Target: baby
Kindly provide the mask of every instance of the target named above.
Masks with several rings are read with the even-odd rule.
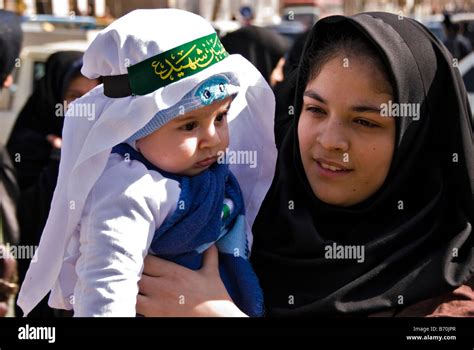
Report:
[[[99,114],[93,125],[66,118],[62,166],[50,215],[37,255],[39,267],[32,264],[20,293],[19,304],[26,313],[40,300],[41,294],[51,290],[50,305],[74,310],[74,316],[135,316],[136,299],[145,257],[149,252],[192,269],[200,269],[203,252],[213,244],[218,247],[220,274],[233,301],[249,316],[263,315],[263,296],[257,279],[248,260],[251,219],[246,217],[243,197],[250,197],[241,191],[237,180],[222,157],[229,145],[228,113],[233,119],[244,118],[247,128],[251,116],[249,112],[263,107],[273,112],[274,102],[271,91],[256,70],[242,57],[228,55],[211,26],[199,16],[180,10],[136,10],[116,21],[99,35],[85,54],[83,72],[87,77],[102,76],[104,84],[81,99],[80,103],[94,103]],[[124,73],[115,57],[130,57],[133,62]],[[66,221],[54,200],[69,204]],[[158,34],[164,32],[162,25],[173,33],[173,25],[181,30],[172,38]],[[263,177],[267,189],[273,168],[269,166]],[[186,303],[186,295],[182,295],[176,303]],[[271,133],[272,124],[265,124],[263,129]],[[47,263],[53,266],[51,274],[44,269]],[[76,123],[74,132],[68,129],[68,123]],[[254,87],[258,87],[258,93],[251,93]],[[40,281],[42,272],[48,276]],[[253,206],[255,200],[245,200]],[[67,234],[60,234],[62,226]]]

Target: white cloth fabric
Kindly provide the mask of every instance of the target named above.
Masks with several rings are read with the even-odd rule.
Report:
[[[63,289],[70,290],[72,281],[65,272],[77,256],[80,244],[73,239],[84,213],[86,201],[93,187],[104,171],[112,147],[124,141],[142,127],[160,110],[175,105],[187,92],[212,75],[224,72],[232,72],[238,76],[241,89],[231,105],[228,117],[230,136],[229,152],[254,152],[257,156],[257,167],[252,167],[247,164],[231,164],[230,168],[237,178],[241,187],[247,211],[248,225],[252,225],[273,177],[277,153],[273,133],[275,103],[273,92],[258,71],[249,62],[239,55],[232,55],[198,73],[143,96],[132,96],[116,99],[104,97],[102,84],[74,102],[94,106],[96,119],[82,118],[73,114],[76,108],[70,108],[64,124],[62,152],[57,186],[53,198],[49,216],[34,258],[36,262],[31,264],[19,293],[18,304],[26,315],[37,305],[50,290],[54,288],[49,304],[54,307],[65,307]],[[127,73],[127,67],[174,47],[214,32],[212,26],[201,17],[184,11],[171,9],[136,10],[116,21],[98,35],[84,56],[83,74],[90,78]],[[112,183],[117,181],[117,177],[110,177]],[[137,231],[128,233],[136,236]]]
[[[180,193],[179,183],[164,177],[156,171],[150,171],[141,163],[135,160],[125,161],[120,155],[111,154],[105,169],[98,181],[94,185],[86,202],[80,224],[72,236],[69,251],[72,253],[64,263],[59,277],[60,287],[53,289],[52,300],[55,308],[74,309],[74,317],[112,316],[117,317],[134,317],[138,285],[143,269],[143,261],[148,252],[155,231],[176,209]]]

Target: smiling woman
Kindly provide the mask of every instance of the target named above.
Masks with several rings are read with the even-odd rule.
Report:
[[[472,226],[474,219],[473,190],[473,143],[465,92],[458,73],[453,70],[448,52],[417,22],[385,13],[366,13],[350,17],[334,16],[319,21],[310,33],[299,68],[295,102],[295,118],[286,124],[286,134],[279,149],[278,170],[253,227],[254,241],[251,260],[264,290],[267,316],[332,315],[373,315],[382,313],[386,316],[474,315],[473,272],[474,268]],[[420,113],[401,118],[381,115],[382,107],[388,104],[420,106]],[[359,248],[359,260],[349,253],[349,248]]]
[[[298,127],[301,157],[304,169],[313,192],[320,199],[329,204],[344,206],[354,205],[368,198],[381,187],[389,170],[395,144],[395,122],[393,118],[385,118],[380,115],[380,106],[393,98],[393,91],[383,64],[363,40],[345,37],[331,39],[316,55],[310,64],[310,79],[303,94],[303,105]]]

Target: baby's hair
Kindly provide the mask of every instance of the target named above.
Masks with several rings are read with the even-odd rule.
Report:
[[[350,64],[350,58],[352,57],[368,59],[372,61],[373,66],[380,71],[384,78],[389,84],[390,90],[393,91],[393,86],[386,66],[373,44],[370,43],[368,39],[357,32],[353,30],[345,30],[341,31],[328,31],[326,37],[312,43],[313,47],[308,51],[312,53],[308,58],[308,63],[309,70],[306,83],[316,77],[321,71],[324,65],[333,59],[341,56],[348,59],[347,63]],[[341,61],[341,64],[345,63]]]

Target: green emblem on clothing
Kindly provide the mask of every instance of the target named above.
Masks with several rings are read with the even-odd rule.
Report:
[[[160,88],[195,74],[221,61],[229,55],[220,41],[216,33],[214,33],[184,44],[167,51],[136,64],[128,67],[129,82],[133,95],[146,95]]]
[[[234,204],[233,203],[230,199],[226,198],[224,200],[222,212],[221,217],[222,220],[224,220],[228,217],[229,217],[232,212],[234,208]]]

